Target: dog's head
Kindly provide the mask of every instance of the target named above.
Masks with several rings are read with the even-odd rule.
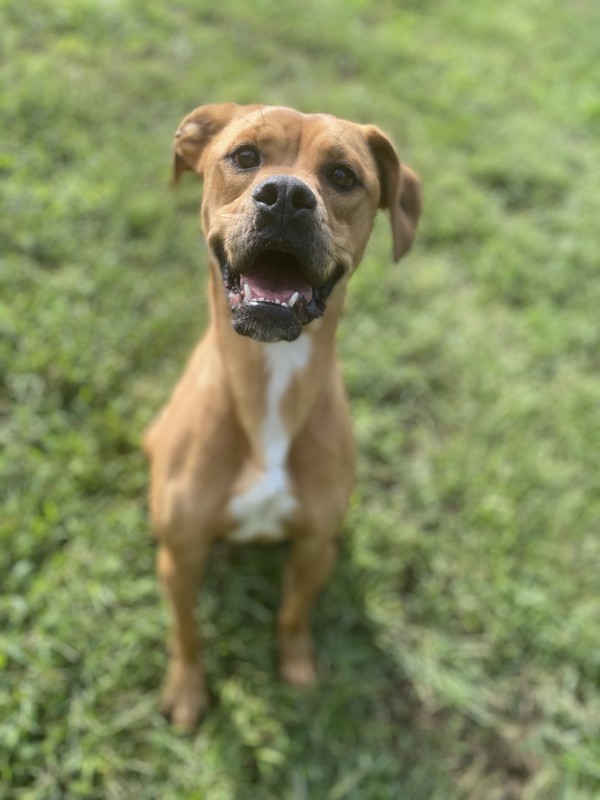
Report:
[[[335,285],[353,273],[364,252],[378,207],[390,210],[395,260],[399,259],[412,245],[421,206],[420,183],[412,171],[400,163],[390,140],[375,126],[355,124],[322,114],[306,115],[287,108],[227,104],[201,106],[185,117],[175,136],[175,181],[184,170],[193,170],[204,182],[202,217],[204,232],[228,300],[235,331],[260,341],[295,340],[304,326],[325,313],[327,300]]]

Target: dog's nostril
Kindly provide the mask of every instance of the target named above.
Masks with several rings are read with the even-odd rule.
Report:
[[[313,209],[316,205],[316,198],[314,194],[308,186],[302,184],[292,187],[291,193],[291,201],[293,208],[297,210],[308,209]]]
[[[257,187],[253,193],[253,196],[255,200],[269,206],[274,206],[277,202],[279,195],[277,184],[270,182],[266,182]]]

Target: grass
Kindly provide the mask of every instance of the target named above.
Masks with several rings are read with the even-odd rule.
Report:
[[[600,282],[597,248],[600,207],[600,105],[597,88],[599,10],[596,3],[523,0],[478,3],[339,0],[308,4],[138,0],[2,3],[0,10],[2,144],[0,150],[0,477],[4,507],[0,522],[0,796],[9,800],[231,800],[255,799],[366,800],[591,800],[600,793],[598,594],[600,503]],[[190,179],[174,197],[168,190],[171,134],[184,113],[204,101],[282,103],[377,123],[394,137],[404,158],[424,179],[426,206],[417,246],[407,261],[393,267],[387,220],[379,218],[365,262],[353,281],[340,340],[361,457],[359,482],[343,534],[343,558],[315,616],[323,679],[319,690],[303,695],[280,685],[275,677],[273,632],[282,550],[217,547],[201,605],[214,709],[197,735],[182,739],[156,713],[167,617],[153,574],[153,545],[145,508],[146,469],[138,444],[144,427],[163,402],[205,320],[204,255],[197,228],[198,186]]]

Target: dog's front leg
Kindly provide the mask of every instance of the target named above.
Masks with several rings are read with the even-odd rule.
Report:
[[[337,557],[337,549],[334,540],[311,537],[293,539],[291,546],[291,552],[284,569],[282,604],[278,617],[280,668],[282,678],[289,683],[300,686],[312,685],[316,679],[316,664],[310,622],[311,611],[318,594],[332,571]]]
[[[192,552],[175,550],[161,544],[158,554],[157,565],[158,574],[174,613],[174,625],[172,635],[170,665],[163,693],[161,709],[175,725],[191,730],[198,724],[208,704],[208,695],[206,690],[201,650],[201,641],[195,618],[196,601],[207,555],[207,549],[197,549]]]

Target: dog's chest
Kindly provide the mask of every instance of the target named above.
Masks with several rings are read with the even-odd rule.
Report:
[[[266,412],[261,431],[264,469],[245,492],[234,497],[230,503],[230,511],[236,523],[228,538],[237,542],[249,542],[259,539],[270,541],[279,541],[285,537],[285,524],[296,508],[297,502],[290,488],[286,465],[290,446],[290,438],[283,421],[281,410],[282,401],[296,373],[307,365],[310,354],[310,340],[308,336],[302,335],[292,343],[280,342],[263,345],[267,364],[268,381],[266,399]]]

